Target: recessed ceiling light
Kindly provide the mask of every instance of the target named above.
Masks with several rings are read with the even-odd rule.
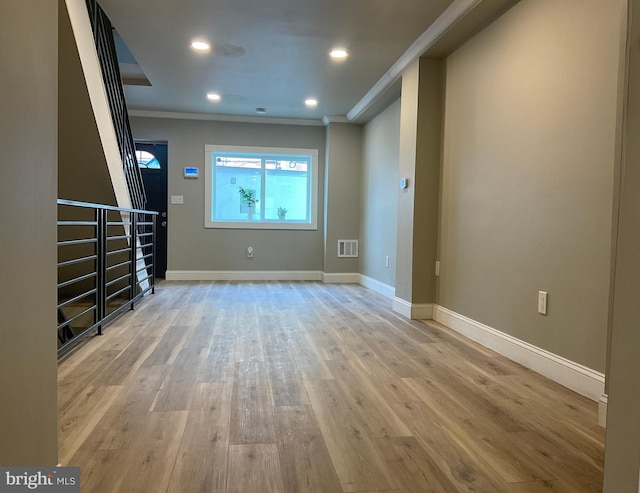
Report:
[[[211,102],[212,101],[216,102],[221,100],[221,96],[219,94],[213,93],[208,93],[207,96],[207,100],[208,98]]]
[[[305,100],[305,105],[308,107],[315,107],[318,105],[318,101],[316,99],[310,98]]]
[[[191,44],[191,49],[199,53],[205,53],[209,51],[210,49],[210,45],[208,42],[201,40],[194,40]]]
[[[330,54],[331,57],[336,60],[343,60],[347,58],[349,54],[348,53],[345,49],[341,48],[336,48],[331,51]]]

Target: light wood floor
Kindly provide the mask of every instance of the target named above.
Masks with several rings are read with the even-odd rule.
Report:
[[[383,491],[529,493],[602,491],[604,431],[596,425],[598,405],[436,324],[410,321],[391,311],[390,301],[360,286],[309,283],[195,283],[162,282],[154,294],[59,365],[59,461],[64,465],[81,466],[82,492],[328,492]]]

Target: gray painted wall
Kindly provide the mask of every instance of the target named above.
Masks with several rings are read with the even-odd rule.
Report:
[[[337,243],[339,239],[359,239],[361,170],[362,150],[362,127],[343,123],[331,123],[327,126],[326,141],[325,198],[325,230],[324,273],[347,273],[358,272],[358,258],[337,258]],[[367,249],[367,245],[362,245],[363,249]]]
[[[133,117],[131,120],[134,138],[142,140],[168,140],[169,165],[168,176],[169,195],[184,195],[184,205],[168,205],[168,270],[245,271],[323,271],[323,206],[325,147],[325,129],[321,126],[305,126],[224,122]],[[315,148],[319,150],[318,217],[318,231],[204,229],[204,153],[206,144],[218,144],[275,147]],[[200,168],[200,178],[196,180],[184,180],[183,169],[186,165]],[[246,259],[246,248],[253,246],[255,254],[253,259]]]
[[[402,76],[402,85],[400,117],[399,163],[398,170],[399,177],[409,180],[408,187],[399,191],[398,196],[396,242],[397,254],[395,280],[395,296],[409,302],[412,301],[413,245],[413,225],[415,194],[415,162],[416,158],[419,79],[419,64],[417,60],[409,66]]]
[[[640,127],[640,0],[631,0],[628,69],[628,86],[625,103],[626,117],[624,124],[624,158],[621,171],[620,209],[614,289],[613,318],[610,359],[610,370],[607,375],[609,395],[607,421],[604,493],[635,493],[639,491],[638,479],[640,464],[640,395],[638,389],[640,334],[639,326],[640,314],[640,248],[640,141],[637,137]]]
[[[442,140],[442,126],[444,95],[444,61],[421,59],[414,62],[403,74],[402,79],[399,176],[409,180],[407,188],[400,191],[398,198],[397,262],[396,271],[396,297],[412,303],[434,303],[436,299],[436,283],[434,268],[438,246],[437,242]]]
[[[0,333],[0,388],[2,392],[0,411],[0,463],[4,466],[54,466],[57,462],[57,418],[56,297],[56,262],[57,122],[57,33],[58,2],[44,2],[37,0],[3,0],[0,5],[0,83],[3,104],[0,114],[0,137],[3,178],[0,183],[1,230],[5,232],[0,259],[2,278],[0,285],[0,312],[3,318]]]
[[[627,101],[627,54],[628,50],[627,39],[632,27],[628,26],[630,2],[625,0],[626,7],[619,21],[622,35],[620,37],[620,52],[618,68],[618,96],[616,138],[616,150],[613,181],[614,183],[612,213],[610,269],[610,286],[614,286],[616,270],[617,245],[620,202],[621,176],[622,164],[624,150],[623,145],[623,136],[626,131],[624,114],[626,110],[625,106]],[[609,292],[609,299],[606,364],[605,373],[606,377],[604,394],[608,393],[612,336],[613,312],[615,289],[611,288]]]
[[[59,24],[59,46],[58,50],[60,67],[58,84],[59,90],[58,117],[59,132],[58,163],[58,198],[112,205],[117,205],[102,145],[98,131],[73,33],[65,4],[61,1]]]
[[[391,286],[395,286],[396,242],[399,181],[398,169],[400,128],[400,98],[364,127],[363,136],[362,181],[362,201],[360,223],[360,236],[363,246],[360,253],[359,273]],[[390,258],[389,268],[385,267],[386,255]]]
[[[436,286],[435,265],[438,249],[438,222],[440,198],[440,181],[442,162],[442,136],[445,82],[445,62],[440,60],[419,59],[419,87],[415,176],[415,192],[413,236],[413,261],[412,302],[417,303],[434,303],[436,299]]]
[[[621,16],[624,0],[543,2],[524,0],[448,58],[440,246],[442,266],[439,288],[439,304],[504,332],[599,371],[604,371],[609,288],[610,246]],[[549,291],[548,316],[537,314],[537,291]]]

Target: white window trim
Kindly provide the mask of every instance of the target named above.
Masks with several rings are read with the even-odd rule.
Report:
[[[236,146],[222,145],[205,145],[205,160],[204,164],[205,176],[204,228],[231,229],[292,230],[317,230],[318,198],[318,149],[285,148],[273,147]],[[226,152],[245,153],[298,155],[311,156],[311,207],[309,223],[296,222],[262,221],[236,221],[232,222],[212,221],[211,215],[212,207],[212,189],[213,167],[212,156],[213,152]]]

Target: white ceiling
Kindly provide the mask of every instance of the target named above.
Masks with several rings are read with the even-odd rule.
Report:
[[[129,109],[256,117],[256,107],[266,107],[265,117],[308,119],[319,120],[328,115],[345,116],[353,109],[391,68],[448,7],[450,11],[460,4],[476,7],[479,0],[137,0],[99,0],[152,86],[136,85],[124,86]],[[194,38],[206,39],[212,43],[212,52],[203,55],[194,53],[189,46]],[[345,47],[351,55],[345,62],[333,62],[327,54],[336,46]],[[314,97],[320,102],[316,109],[305,108],[304,99]],[[223,99],[215,104],[206,99],[207,92],[218,92]],[[516,0],[490,0],[495,5],[513,4]],[[474,26],[487,22],[481,19]]]

